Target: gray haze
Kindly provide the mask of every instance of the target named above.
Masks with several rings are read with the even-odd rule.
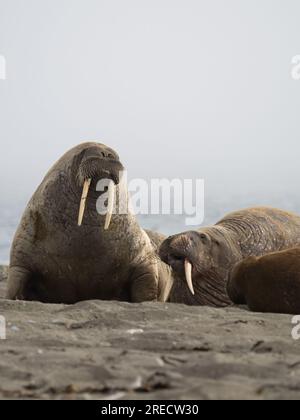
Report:
[[[275,195],[284,208],[283,192],[300,196],[299,180],[300,122],[300,83],[291,78],[291,58],[300,53],[300,0],[35,0],[0,0],[0,53],[7,59],[7,81],[0,81],[0,100],[1,120],[0,189],[2,203],[28,199],[47,170],[60,155],[75,144],[88,140],[101,140],[118,150],[132,177],[205,178],[208,194],[216,197],[250,195],[254,205],[260,196],[265,202]]]

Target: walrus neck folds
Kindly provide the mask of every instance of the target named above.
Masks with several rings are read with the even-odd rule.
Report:
[[[225,307],[232,304],[227,292],[226,282],[223,280],[227,278],[227,274],[234,261],[238,262],[242,257],[241,251],[238,245],[236,234],[223,226],[215,226],[207,229],[210,235],[222,243],[222,249],[223,259],[218,263],[212,260],[212,266],[210,270],[203,270],[202,264],[196,265],[196,269],[199,274],[203,276],[204,282],[197,282],[195,288],[196,290],[197,304],[221,307]]]
[[[246,258],[250,256],[257,255],[257,256],[271,252],[276,248],[280,249],[285,247],[285,233],[282,228],[282,236],[279,231],[280,227],[278,222],[277,232],[269,219],[269,215],[254,209],[252,213],[245,214],[236,212],[232,217],[226,217],[216,226],[220,225],[230,233],[230,237],[234,237],[237,244],[238,244],[242,258]]]

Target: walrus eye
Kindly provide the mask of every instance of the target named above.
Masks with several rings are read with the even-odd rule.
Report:
[[[208,239],[207,235],[202,233],[201,235],[200,233],[200,238],[203,242],[208,241]]]

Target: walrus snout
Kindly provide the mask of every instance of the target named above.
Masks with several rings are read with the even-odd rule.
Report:
[[[184,276],[189,289],[192,294],[195,295],[193,281],[193,276],[197,259],[197,250],[199,246],[203,244],[203,242],[209,239],[206,234],[200,234],[195,231],[192,231],[170,237],[162,244],[160,250],[160,256],[163,261],[172,267],[173,270],[181,276]]]
[[[102,179],[111,179],[117,186],[120,182],[121,175],[124,170],[124,168],[119,159],[109,153],[105,153],[100,150],[97,155],[93,152],[88,151],[84,156],[80,164],[78,172],[78,178],[80,186],[88,179],[92,179],[95,183]]]
[[[115,200],[115,186],[120,184],[121,179],[124,168],[120,161],[119,156],[111,149],[103,145],[99,145],[87,148],[82,154],[82,158],[78,170],[77,178],[79,183],[79,187],[82,188],[82,194],[80,204],[78,219],[78,225],[81,226],[85,210],[86,202],[92,184],[95,188],[100,180],[110,180],[107,191],[108,193],[108,202],[107,213],[105,223],[105,230],[108,229],[111,221]]]
[[[103,179],[108,179],[113,181],[116,186],[120,183],[121,175],[124,170],[124,168],[119,161],[112,160],[100,159],[95,157],[91,157],[83,161],[80,166],[78,179],[81,187],[87,179],[92,179],[95,184],[99,181]]]
[[[160,256],[163,261],[173,267],[175,270],[178,269],[182,270],[184,263],[185,259],[187,259],[193,264],[198,258],[198,253],[199,247],[203,246],[204,242],[209,241],[209,239],[207,235],[193,231],[192,231],[170,237],[162,243],[160,250]]]

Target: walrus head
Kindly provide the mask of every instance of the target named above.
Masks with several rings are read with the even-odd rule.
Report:
[[[160,256],[163,261],[171,266],[174,272],[175,280],[173,290],[171,291],[170,300],[174,302],[179,302],[193,305],[226,306],[231,303],[226,291],[226,282],[228,271],[230,268],[233,255],[230,245],[216,227],[211,228],[205,228],[198,231],[192,231],[169,237],[162,245],[160,249]]]
[[[72,169],[76,179],[78,186],[82,191],[79,208],[78,221],[78,225],[81,226],[83,219],[88,196],[91,186],[95,189],[98,182],[104,179],[110,180],[108,187],[108,201],[105,225],[105,231],[109,228],[115,201],[115,186],[119,184],[121,175],[124,170],[124,168],[120,161],[118,154],[112,149],[102,144],[94,143],[87,143],[80,146],[80,152],[74,161],[73,167]]]

